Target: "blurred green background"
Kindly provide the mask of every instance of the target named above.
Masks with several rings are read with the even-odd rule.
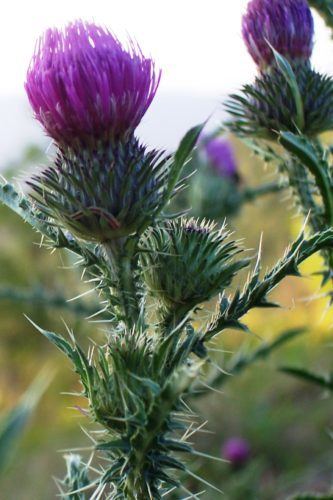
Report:
[[[274,353],[267,361],[259,362],[239,376],[230,378],[221,394],[212,393],[192,403],[200,416],[197,421],[209,420],[206,429],[212,432],[198,434],[192,438],[202,452],[220,456],[223,443],[230,437],[239,436],[247,440],[251,448],[251,457],[242,469],[235,471],[227,464],[201,459],[194,463],[192,469],[223,490],[226,498],[232,500],[283,499],[298,491],[328,492],[333,482],[333,446],[328,430],[333,427],[333,401],[316,388],[278,372],[277,367],[290,364],[320,371],[329,371],[332,366],[332,314],[320,287],[320,278],[311,275],[321,267],[321,258],[316,256],[303,265],[304,279],[289,278],[273,294],[273,299],[284,305],[282,309],[252,311],[245,319],[254,335],[230,331],[223,333],[214,347],[235,352],[248,352],[260,345],[261,339],[271,339],[290,327],[306,326],[310,331]],[[27,290],[46,290],[52,297],[60,294],[70,298],[83,291],[79,271],[70,267],[74,264],[64,252],[51,253],[40,245],[40,237],[5,207],[0,208],[0,413],[10,409],[17,401],[41,368],[56,369],[56,375],[36,411],[13,462],[4,476],[0,478],[0,499],[43,500],[54,498],[57,492],[52,476],[61,477],[66,473],[62,457],[64,449],[88,446],[88,441],[78,425],[89,425],[77,407],[81,402],[74,397],[60,393],[76,391],[79,387],[68,361],[33,328],[24,315],[46,329],[65,333],[67,325],[85,345],[89,338],[102,338],[102,326],[84,321],[84,314],[71,311],[66,308],[44,307],[42,303],[8,299],[5,292],[13,286]],[[273,264],[302,227],[302,218],[296,216],[289,193],[284,192],[261,198],[252,205],[247,204],[238,215],[229,222],[229,226],[253,256],[263,232],[264,267]],[[236,142],[237,155],[243,180],[249,187],[277,178],[273,170],[267,169],[241,144]],[[47,161],[37,148],[32,147],[25,151],[22,162],[8,166],[6,177],[11,180],[22,170],[28,170],[32,164]],[[205,487],[189,479],[186,487],[200,492]],[[207,490],[204,499],[218,499],[220,494]],[[223,355],[216,354],[216,361],[223,367]],[[85,300],[89,306],[89,295]]]

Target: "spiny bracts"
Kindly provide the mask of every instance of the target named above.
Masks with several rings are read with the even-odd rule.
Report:
[[[235,260],[235,257],[241,250],[236,242],[229,239],[229,232],[223,227],[217,230],[215,224],[197,220],[181,218],[173,221],[169,221],[162,226],[151,229],[144,238],[143,244],[146,251],[141,256],[141,262],[144,278],[150,292],[153,296],[157,297],[161,305],[161,313],[183,315],[199,304],[211,298],[229,286],[235,274],[247,264],[247,260]]]

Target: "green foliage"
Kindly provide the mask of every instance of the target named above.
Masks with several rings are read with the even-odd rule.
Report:
[[[103,452],[111,467],[99,478],[98,487],[103,488],[111,483],[127,498],[131,498],[132,492],[137,492],[137,498],[146,498],[150,494],[155,498],[160,498],[159,490],[179,485],[178,481],[168,474],[169,469],[186,470],[185,466],[174,456],[174,452],[196,453],[184,438],[171,437],[175,431],[186,430],[180,414],[186,413],[191,414],[179,398],[185,394],[193,381],[197,377],[200,363],[184,363],[182,358],[190,353],[190,343],[186,352],[181,342],[174,348],[174,336],[170,335],[161,344],[150,338],[147,333],[138,331],[124,331],[109,339],[107,351],[98,346],[95,357],[92,350],[87,357],[73,337],[70,342],[55,333],[46,331],[36,326],[36,328],[63,352],[72,361],[75,371],[79,374],[82,385],[82,396],[87,399],[89,409],[83,410],[94,421],[102,425],[105,430],[99,434],[98,442],[93,438],[95,451]]]
[[[238,214],[243,204],[248,201],[247,195],[235,180],[224,177],[213,171],[211,166],[202,162],[197,158],[193,165],[192,174],[197,171],[189,180],[189,185],[185,191],[182,199],[177,197],[175,201],[178,206],[178,211],[182,210],[186,206],[191,207],[189,214],[195,217],[205,218],[224,221],[227,216],[229,220]],[[257,195],[253,192],[253,198]],[[250,192],[247,193],[251,196]]]
[[[179,182],[183,169],[190,160],[199,137],[206,123],[205,122],[190,129],[185,135],[181,141],[178,148],[173,157],[173,161],[170,170],[167,188],[165,195],[165,204],[167,204],[171,198],[178,194],[181,189],[183,184],[182,181]]]
[[[260,264],[256,265],[243,292],[236,294],[229,307],[225,310],[225,298],[221,303],[221,315],[211,330],[207,330],[203,336],[188,324],[184,330],[183,312],[168,332],[162,329],[162,337],[158,329],[152,334],[143,321],[141,329],[137,326],[133,329],[120,329],[108,338],[107,348],[96,347],[86,355],[72,335],[71,343],[59,335],[37,328],[71,360],[82,384],[82,396],[87,399],[88,408],[81,410],[104,429],[97,440],[92,436],[95,450],[104,453],[110,466],[93,481],[98,493],[108,490],[110,483],[115,487],[119,498],[131,498],[134,490],[139,500],[150,496],[157,499],[170,488],[181,485],[171,470],[190,472],[173,452],[181,452],[193,455],[197,453],[185,439],[187,427],[179,416],[184,413],[190,420],[191,414],[182,400],[199,374],[201,362],[192,360],[191,353],[195,353],[199,358],[208,356],[203,344],[223,329],[229,327],[242,327],[239,318],[253,307],[270,307],[265,295],[287,275],[298,275],[297,267],[304,259],[333,242],[333,230],[306,240],[303,235],[294,243],[280,263],[261,280],[259,276]],[[295,336],[296,332],[290,332],[270,346],[263,347],[256,353],[252,361],[267,354],[277,346]],[[177,226],[176,221],[171,223],[178,231],[178,240],[182,239],[183,222]],[[233,244],[224,242],[224,236],[221,243],[231,252],[236,251]],[[205,263],[209,251],[201,246]],[[239,370],[245,365],[239,361],[234,370]],[[175,433],[182,429],[184,434],[180,439]],[[228,262],[229,253],[222,261]],[[146,256],[147,252],[143,247],[142,255]],[[164,251],[153,249],[159,255]]]
[[[185,180],[187,185],[185,189],[173,199],[168,211],[180,214],[184,212],[184,207],[188,207],[187,216],[203,219],[214,220],[222,223],[227,219],[229,224],[232,218],[237,216],[245,206],[264,196],[280,192],[286,187],[285,183],[281,183],[279,180],[250,186],[238,172],[232,176],[223,175],[215,169],[210,162],[204,150],[204,145],[202,142],[198,144],[198,148],[194,151],[192,159],[188,162],[184,170]]]
[[[312,143],[310,140],[303,136],[298,136],[289,132],[285,132],[280,134],[280,141],[284,148],[297,158],[305,167],[307,167],[314,178],[319,191],[322,196],[322,200],[325,213],[324,215],[326,224],[328,227],[333,225],[333,186],[332,169],[328,162],[328,154],[320,145]]]

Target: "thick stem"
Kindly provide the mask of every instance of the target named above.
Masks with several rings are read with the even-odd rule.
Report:
[[[128,327],[131,328],[135,325],[140,315],[140,303],[139,295],[135,278],[135,273],[136,267],[133,253],[129,252],[126,248],[125,242],[122,240],[115,240],[103,245],[106,258],[110,266],[111,275],[117,280],[117,289],[115,292],[119,298],[120,306],[120,314],[123,320]]]

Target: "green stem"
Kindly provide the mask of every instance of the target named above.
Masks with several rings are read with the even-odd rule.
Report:
[[[137,323],[140,315],[140,302],[138,290],[135,278],[136,264],[134,260],[133,252],[129,251],[126,247],[126,243],[122,240],[115,240],[103,245],[106,258],[110,267],[111,275],[116,278],[118,283],[116,292],[120,302],[120,314],[123,320],[128,327],[131,328]]]
[[[266,183],[254,188],[245,188],[242,193],[242,199],[243,203],[250,202],[257,198],[265,195],[279,192],[286,188],[286,184],[279,182],[269,182],[271,183]]]
[[[236,292],[233,298],[228,301],[228,306],[206,331],[203,338],[204,342],[209,341],[223,330],[227,328],[245,328],[238,320],[250,310],[257,307],[267,307],[271,304],[266,300],[268,295],[282,280],[288,276],[299,276],[298,266],[308,258],[314,254],[333,247],[333,227],[325,231],[315,234],[306,240],[302,234],[292,245],[289,250],[285,255],[271,270],[266,273],[262,279],[255,275],[250,277],[242,292]]]

